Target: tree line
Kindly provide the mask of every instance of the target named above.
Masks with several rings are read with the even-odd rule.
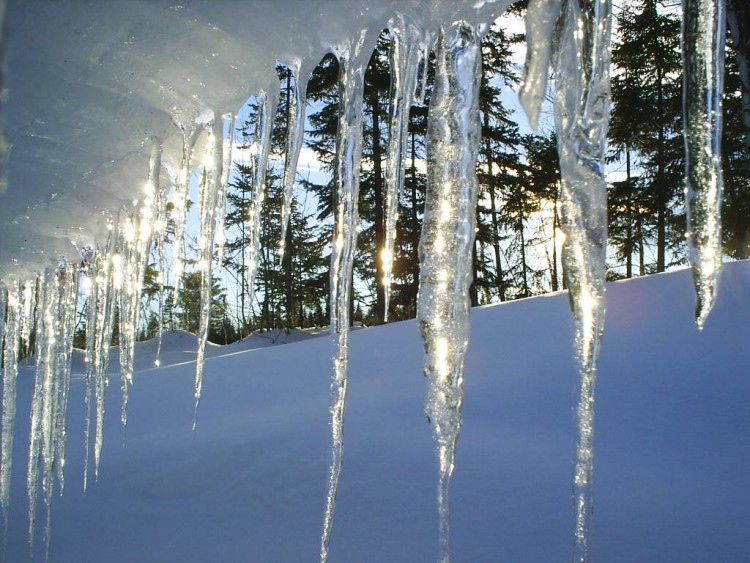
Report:
[[[220,274],[213,283],[211,342],[230,342],[257,330],[327,325],[337,123],[338,110],[338,61],[329,55],[319,63],[307,87],[307,124],[304,144],[320,163],[321,173],[298,175],[289,228],[282,242],[281,208],[285,146],[294,78],[289,68],[277,65],[281,91],[273,126],[260,233],[261,246],[252,301],[248,292],[247,218],[251,200],[252,167],[238,161],[228,188],[225,224],[227,236]],[[608,162],[614,180],[609,184],[609,278],[614,279],[645,275],[686,263],[683,191],[684,149],[681,102],[682,82],[679,9],[651,0],[636,0],[623,5],[617,13],[612,52],[612,102]],[[480,187],[471,294],[473,306],[563,290],[558,211],[559,174],[555,135],[549,126],[534,134],[522,130],[505,94],[519,85],[520,77],[513,51],[524,37],[509,32],[502,24],[492,26],[482,42],[483,59],[480,104],[482,138],[477,171]],[[354,322],[379,325],[386,317],[381,254],[384,246],[385,166],[388,141],[389,55],[390,35],[382,32],[365,72],[362,165],[359,208],[360,221],[352,304]],[[725,254],[732,259],[747,259],[750,248],[750,94],[748,90],[748,8],[737,0],[729,2],[724,104],[723,156],[725,187],[723,214]],[[419,271],[417,252],[426,187],[425,138],[434,67],[429,60],[423,103],[410,107],[404,189],[400,198],[388,320],[408,319],[415,316]],[[152,336],[161,321],[167,327],[196,331],[200,272],[188,269],[175,307],[170,298],[162,299],[162,315],[155,314],[158,263],[150,265],[144,285],[148,315],[143,337]],[[250,101],[246,119],[239,125],[237,145],[250,144],[258,111]],[[510,17],[521,16],[524,2],[514,5]]]

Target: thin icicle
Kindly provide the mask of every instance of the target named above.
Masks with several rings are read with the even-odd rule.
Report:
[[[55,467],[61,495],[65,484],[64,477],[65,453],[67,442],[67,427],[66,420],[71,374],[71,367],[74,335],[75,331],[79,280],[79,271],[75,266],[67,265],[57,274],[60,279],[58,306],[57,368],[58,376],[57,418],[55,425],[54,447]]]
[[[93,246],[87,246],[81,251],[82,263],[82,273],[85,277],[86,319],[86,351],[85,356],[87,368],[86,378],[85,407],[84,450],[83,491],[87,490],[88,463],[90,455],[90,438],[92,403],[95,393],[96,339],[96,331],[99,299],[100,277],[97,264],[100,260],[96,251]]]
[[[202,386],[205,349],[210,322],[210,314],[212,291],[212,270],[219,195],[225,188],[221,183],[227,178],[223,173],[223,161],[224,133],[227,121],[229,121],[229,131],[232,131],[231,118],[225,115],[223,122],[215,117],[211,127],[209,141],[209,153],[206,158],[206,166],[200,191],[200,206],[199,263],[201,278],[198,343],[195,384],[195,409],[193,427],[195,429],[198,406],[202,390]]]
[[[527,115],[532,129],[537,129],[540,111],[546,95],[551,51],[554,38],[554,31],[562,9],[562,0],[530,0],[528,6],[525,17],[525,22],[527,41],[527,50],[524,80],[519,93],[519,99]]]
[[[154,223],[158,214],[158,194],[160,190],[159,180],[161,165],[161,142],[157,137],[151,137],[152,146],[147,180],[142,189],[142,199],[138,202],[140,206],[131,216],[126,218],[122,229],[124,282],[119,301],[120,324],[119,339],[122,405],[121,410],[121,423],[124,429],[127,424],[128,388],[133,383],[135,346],[140,318],[140,301],[145,273],[150,253]]]
[[[8,288],[6,305],[7,315],[4,333],[3,357],[5,361],[3,373],[2,428],[2,436],[0,446],[0,504],[5,522],[7,526],[13,456],[14,431],[16,415],[16,387],[18,372],[18,362],[21,325],[21,297],[19,291],[18,284],[15,283]]]
[[[574,497],[576,516],[574,561],[579,562],[588,561],[590,548],[590,523],[592,511],[592,485],[594,430],[594,394],[598,353],[604,324],[607,220],[606,213],[606,185],[604,177],[604,162],[609,111],[609,48],[611,24],[611,0],[570,0],[565,4],[555,70],[555,114],[561,175],[561,223],[565,236],[563,251],[564,272],[574,318],[576,355],[580,373],[580,394],[577,408],[578,430],[574,476]]]
[[[234,131],[235,125],[233,113],[226,113],[222,116],[223,120],[223,143],[222,152],[223,158],[222,162],[218,196],[217,198],[215,246],[217,255],[216,262],[220,267],[223,263],[224,248],[226,240],[225,228],[227,193],[229,177],[232,164],[232,156],[234,137]]]
[[[431,425],[436,444],[439,468],[438,493],[439,541],[439,562],[449,562],[449,526],[448,487],[454,467],[455,449],[461,426],[463,362],[469,339],[469,289],[472,279],[472,249],[474,244],[478,187],[476,168],[481,133],[478,100],[481,77],[481,51],[477,34],[467,23],[459,22],[446,34],[442,29],[438,39],[436,76],[429,113],[427,137],[427,189],[422,233],[419,246],[420,270],[420,286],[417,308],[417,318],[425,349],[424,371],[427,378],[425,413]]]
[[[683,116],[685,133],[686,165],[687,236],[697,299],[695,316],[698,328],[702,329],[714,303],[722,261],[721,217],[722,177],[721,147],[722,127],[722,100],[724,73],[725,11],[724,0],[683,0]]]
[[[184,271],[184,262],[185,230],[187,214],[187,203],[189,196],[189,188],[191,173],[191,165],[192,151],[199,136],[202,132],[202,128],[194,126],[190,128],[179,124],[183,134],[183,155],[180,170],[176,181],[173,214],[173,218],[175,225],[175,234],[173,246],[174,262],[173,268],[174,276],[173,306],[177,305],[179,291],[178,291]]]
[[[415,93],[414,103],[422,105],[425,103],[427,92],[427,88],[429,69],[430,47],[430,42],[427,41],[420,46],[419,79],[417,90]]]
[[[389,313],[397,220],[399,200],[404,186],[404,162],[407,154],[404,148],[408,131],[409,113],[412,102],[415,98],[422,47],[425,43],[416,27],[412,25],[406,25],[401,18],[397,23],[392,22],[391,29],[390,63],[391,77],[389,100],[389,141],[387,159],[385,222],[385,236],[384,245],[380,258],[383,265],[384,277],[382,281],[384,288],[384,319],[387,323]]]
[[[364,32],[358,41],[346,51],[339,54],[339,95],[340,101],[337,140],[335,202],[335,218],[331,262],[330,287],[331,335],[336,348],[331,386],[331,415],[332,447],[320,553],[321,563],[327,561],[335,511],[336,494],[342,465],[344,440],[343,429],[348,373],[348,349],[353,262],[356,249],[358,221],[359,181],[362,143],[364,70],[361,50]]]
[[[5,322],[7,310],[8,290],[4,286],[0,286],[0,366],[3,366],[4,350],[4,338],[6,330]]]
[[[279,259],[282,260],[286,247],[287,232],[289,227],[294,190],[294,186],[299,157],[302,145],[304,131],[306,103],[305,104],[306,89],[304,85],[300,83],[300,65],[289,71],[293,73],[293,82],[292,91],[289,96],[288,103],[286,154],[283,182],[283,196],[281,218],[281,238],[279,244]]]
[[[110,346],[114,325],[114,310],[117,294],[115,270],[119,268],[120,256],[114,253],[117,239],[116,230],[104,249],[97,250],[90,249],[84,257],[85,271],[89,281],[89,292],[87,300],[87,374],[84,473],[83,478],[83,490],[87,490],[90,452],[90,437],[92,410],[95,419],[94,442],[94,475],[97,480],[103,439],[103,425],[105,406],[105,390],[108,384],[107,372]]]
[[[247,271],[248,287],[248,302],[253,303],[255,290],[255,279],[259,262],[261,225],[261,214],[265,193],[265,182],[273,120],[275,114],[278,97],[270,95],[267,91],[261,91],[258,95],[258,105],[252,149],[252,184],[247,221],[250,240],[248,247]]]
[[[34,320],[36,307],[36,294],[37,283],[34,279],[24,282],[23,289],[23,302],[22,315],[21,336],[22,346],[27,355],[31,353],[30,345],[31,339],[31,334],[35,324]]]
[[[158,270],[157,278],[158,288],[158,302],[157,321],[158,325],[157,334],[157,346],[154,363],[156,367],[160,367],[160,359],[163,337],[163,323],[165,276],[165,249],[166,239],[165,234],[167,226],[167,191],[158,189],[156,197],[157,217],[154,223],[154,235],[156,238],[157,260]]]

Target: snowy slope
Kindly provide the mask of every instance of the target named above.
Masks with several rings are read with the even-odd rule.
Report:
[[[131,393],[129,424],[124,440],[119,426],[118,382],[109,385],[109,416],[99,480],[82,496],[83,380],[77,378],[72,389],[65,493],[53,507],[51,562],[185,562],[192,561],[315,562],[322,519],[329,444],[327,409],[331,346],[327,337],[251,350],[240,346],[210,349],[197,430],[192,432],[194,337],[178,333],[165,340],[162,368],[138,371]],[[693,294],[688,270],[608,286],[608,313],[598,388],[593,557],[598,562],[738,562],[750,560],[750,406],[750,350],[746,328],[750,313],[750,263],[726,264],[718,303],[702,334],[692,322]],[[465,420],[451,492],[453,562],[568,562],[572,551],[571,481],[574,434],[573,408],[575,368],[571,358],[571,320],[565,293],[474,310],[466,373]],[[331,553],[333,562],[431,562],[437,555],[435,500],[436,468],[429,429],[422,413],[424,382],[421,373],[422,351],[414,321],[353,332],[345,459]],[[25,467],[31,370],[26,368],[19,383],[20,401],[6,561],[27,561]],[[34,558],[44,559],[40,541]],[[151,365],[144,349],[141,366]]]

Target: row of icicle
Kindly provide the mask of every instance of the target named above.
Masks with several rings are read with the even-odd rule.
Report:
[[[166,220],[174,221],[174,280],[184,273],[187,205],[196,140],[206,131],[208,151],[199,176],[199,266],[202,276],[195,395],[197,409],[202,387],[203,363],[209,323],[212,264],[222,254],[224,209],[231,164],[234,124],[231,113],[183,125],[183,160],[167,186],[160,186],[161,143],[154,137],[147,179],[135,207],[124,210],[106,241],[80,249],[80,263],[63,262],[26,283],[11,282],[0,294],[0,330],[4,362],[0,464],[0,503],[7,524],[19,353],[29,347],[35,329],[36,373],[32,400],[28,474],[29,538],[33,546],[38,489],[42,490],[46,508],[45,547],[49,550],[50,520],[55,478],[62,491],[66,437],[66,415],[73,337],[79,298],[86,300],[86,408],[84,490],[88,479],[92,424],[94,476],[98,476],[103,441],[104,393],[109,382],[108,358],[118,308],[123,427],[127,421],[127,396],[134,372],[133,356],[138,327],[142,281],[152,245],[156,247],[160,273],[164,270]],[[386,170],[385,246],[382,253],[386,310],[390,292],[398,203],[404,180],[403,166],[410,105],[423,102],[429,49],[436,50],[437,70],[429,114],[427,139],[428,187],[419,252],[421,262],[418,322],[425,346],[426,412],[436,441],[438,464],[439,561],[449,561],[448,487],[455,463],[455,449],[461,425],[463,359],[468,345],[471,266],[478,184],[475,169],[481,133],[478,104],[481,69],[480,32],[460,21],[432,36],[416,23],[397,18],[391,22],[391,72],[389,145]],[[553,67],[555,118],[560,159],[564,270],[574,318],[576,358],[580,369],[580,394],[577,412],[579,431],[574,472],[575,530],[574,561],[589,561],[596,365],[604,318],[606,235],[606,185],[603,166],[609,109],[609,46],[612,16],[610,0],[530,0],[526,18],[528,44],[525,79],[519,98],[535,127],[546,92],[549,67]],[[721,260],[719,206],[721,193],[720,140],[723,67],[723,3],[718,0],[685,0],[683,39],[689,245],[698,297],[696,319],[702,328],[713,302]],[[321,562],[328,558],[343,451],[343,428],[348,372],[349,306],[358,221],[357,208],[362,137],[364,74],[368,59],[364,32],[336,50],[340,65],[335,218],[331,268],[331,332],[335,349],[331,390],[332,451],[320,552]],[[260,92],[251,163],[253,174],[248,224],[251,239],[248,259],[251,294],[259,249],[259,233],[272,124],[279,93]],[[297,64],[290,99],[280,250],[286,237],[305,120],[305,87]],[[169,189],[175,192],[171,210],[166,199]]]

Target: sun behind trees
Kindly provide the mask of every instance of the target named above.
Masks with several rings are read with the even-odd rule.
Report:
[[[329,277],[334,200],[339,64],[331,54],[316,67],[307,88],[307,119],[303,149],[310,167],[297,173],[289,227],[282,241],[282,198],[286,143],[294,76],[287,67],[277,64],[280,92],[273,125],[263,201],[258,202],[261,218],[257,263],[250,268],[248,247],[253,243],[247,220],[252,200],[254,138],[258,107],[256,98],[249,101],[236,127],[234,162],[229,184],[225,222],[226,242],[220,270],[215,273],[210,341],[224,344],[259,330],[320,326],[329,324]],[[609,278],[614,279],[648,274],[686,263],[684,236],[683,171],[679,7],[664,7],[653,0],[640,0],[616,10],[617,26],[613,40],[612,88],[613,106],[609,138]],[[549,118],[542,116],[540,132],[534,134],[520,122],[513,106],[519,81],[521,35],[511,32],[524,10],[520,7],[494,24],[484,37],[480,113],[482,136],[477,171],[480,187],[473,261],[472,305],[481,305],[564,289],[560,254],[561,238],[558,208],[559,172],[555,138]],[[425,139],[435,60],[420,72],[422,103],[411,105],[405,151],[404,187],[399,199],[389,309],[385,311],[384,270],[386,157],[390,140],[388,103],[391,78],[388,57],[391,35],[383,30],[365,73],[362,166],[360,178],[359,221],[351,307],[352,322],[372,324],[415,317],[420,264],[417,255],[426,188]],[[750,256],[750,233],[746,219],[750,204],[750,169],[748,165],[748,124],[743,121],[747,79],[747,47],[734,40],[730,24],[726,70],[724,148],[725,199],[723,212],[725,253],[733,259]],[[153,262],[147,272],[144,292],[151,314],[140,336],[153,335],[160,319],[164,327],[194,330],[197,293],[187,291],[174,305],[168,296],[157,305],[159,263]],[[188,289],[194,276],[189,263],[181,285]],[[162,316],[153,313],[161,305]]]

